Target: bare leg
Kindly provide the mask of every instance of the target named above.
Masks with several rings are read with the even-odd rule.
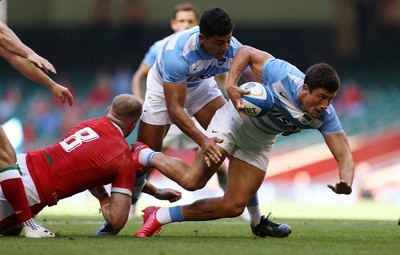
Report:
[[[144,143],[150,147],[152,149],[156,151],[160,151],[162,150],[163,140],[168,131],[169,127],[169,125],[154,125],[148,124],[142,121],[139,124],[137,140]]]
[[[181,186],[186,189],[191,191],[199,189],[205,186],[208,181],[213,175],[223,160],[227,155],[225,151],[221,149],[222,157],[221,161],[217,164],[213,164],[209,167],[207,167],[203,158],[203,154],[201,149],[198,149],[196,157],[191,166],[187,164],[182,160],[178,158],[165,156],[164,154],[156,154],[151,161],[152,165],[156,168],[163,174],[172,180],[176,182]]]
[[[235,158],[231,158],[228,174],[228,180],[226,190],[224,196],[221,198],[211,198],[199,200],[190,205],[182,206],[182,214],[185,221],[190,221],[211,220],[229,217],[235,217],[241,214],[250,200],[256,193],[263,181],[265,176],[265,172],[245,162]]]

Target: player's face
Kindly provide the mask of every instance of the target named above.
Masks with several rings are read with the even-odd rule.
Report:
[[[208,54],[218,59],[223,59],[224,56],[230,45],[232,34],[231,32],[230,34],[229,34],[225,36],[214,35],[208,38],[201,34],[200,35],[200,44],[203,51]]]
[[[171,28],[172,28],[174,32],[176,32],[188,29],[198,25],[198,21],[196,17],[196,14],[192,11],[177,11],[175,19],[174,19],[171,20]]]
[[[302,95],[299,99],[299,103],[301,107],[311,115],[311,117],[316,118],[320,116],[329,106],[336,95],[336,92],[332,93],[325,90],[321,88],[317,88],[315,89],[311,92],[306,84],[303,87],[302,92],[301,90]]]

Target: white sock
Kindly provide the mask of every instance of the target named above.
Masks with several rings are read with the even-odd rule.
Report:
[[[257,205],[258,206],[247,207],[249,213],[251,225],[253,226],[257,226],[260,222],[262,214],[259,206]]]
[[[146,167],[152,167],[151,162],[152,157],[160,152],[155,152],[155,151],[149,148],[145,148],[140,151],[138,159],[139,163]]]
[[[39,228],[39,226],[34,222],[33,218],[30,218],[30,219],[24,222],[23,225],[26,227],[28,227],[34,230],[40,229]]]
[[[170,212],[168,207],[164,207],[166,208],[160,208],[156,213],[156,218],[158,222],[164,225],[164,224],[171,223],[171,217]]]

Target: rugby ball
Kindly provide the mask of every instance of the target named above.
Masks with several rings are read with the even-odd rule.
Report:
[[[243,113],[248,116],[253,117],[260,117],[265,115],[271,111],[273,107],[274,103],[274,99],[272,94],[270,90],[264,85],[260,83],[256,82],[248,82],[241,85],[240,88],[251,92],[248,94],[242,94],[241,97],[244,108]]]

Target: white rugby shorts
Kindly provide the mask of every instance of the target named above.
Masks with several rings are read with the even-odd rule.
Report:
[[[147,88],[141,118],[141,120],[149,124],[157,125],[173,124],[168,115],[163,86],[163,82],[162,78],[154,68],[151,68],[148,74],[147,81]],[[191,117],[207,104],[216,98],[223,95],[218,87],[217,83],[213,77],[200,81],[202,82],[196,86],[187,88],[187,97],[185,105],[185,110]]]
[[[253,125],[250,124],[242,119],[237,111],[231,101],[230,101],[218,110],[212,119],[210,124],[207,129],[207,135],[210,137],[218,137],[224,140],[223,142],[218,145],[224,149],[229,155],[239,159],[259,168],[264,171],[267,171],[272,148],[277,138],[277,135],[268,134],[263,132]]]

